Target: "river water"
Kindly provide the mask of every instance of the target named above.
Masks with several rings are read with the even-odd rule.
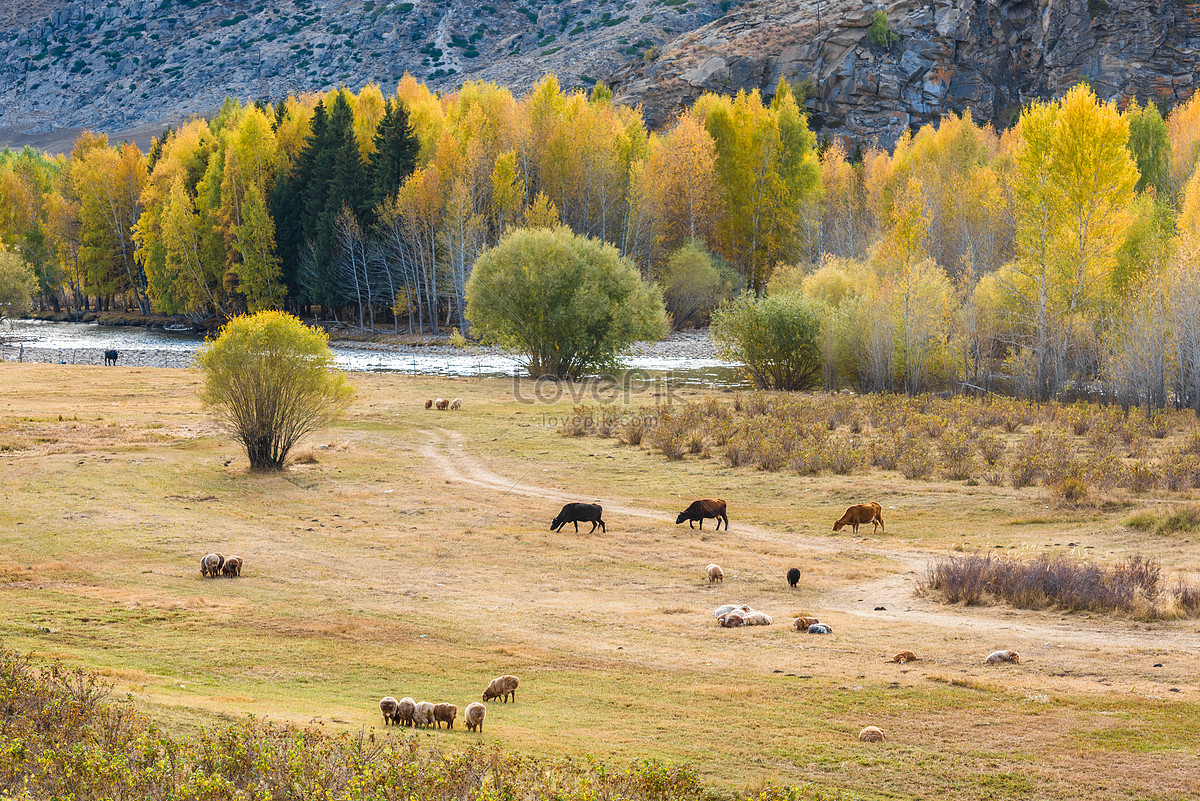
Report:
[[[120,355],[120,364],[159,367],[188,367],[204,338],[192,332],[176,332],[137,327],[102,326],[94,323],[66,323],[31,320],[12,320],[8,343],[0,348],[0,358],[7,361],[18,360],[73,364],[101,364],[105,349],[116,349]],[[379,350],[335,345],[333,349],[336,365],[344,370],[362,372],[397,372],[420,375],[487,377],[505,377],[525,375],[521,362],[512,356],[480,349],[468,348],[460,351],[442,347]],[[631,372],[649,379],[662,379],[673,385],[736,387],[745,385],[736,365],[710,357],[687,355],[688,345],[680,344],[681,353],[673,356],[669,343],[665,348],[658,345],[654,356],[631,356],[623,361]]]

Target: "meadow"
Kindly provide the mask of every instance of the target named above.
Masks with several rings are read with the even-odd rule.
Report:
[[[451,754],[481,743],[546,758],[591,756],[620,767],[643,757],[692,765],[705,785],[732,793],[806,782],[865,798],[1186,798],[1200,793],[1200,760],[1193,743],[1200,691],[1193,682],[1198,620],[947,603],[916,590],[933,560],[950,555],[1060,556],[1112,567],[1138,554],[1156,559],[1168,581],[1200,579],[1200,539],[1191,486],[1092,484],[1087,504],[1066,503],[1050,483],[951,479],[938,468],[912,478],[863,456],[849,473],[769,469],[686,448],[669,459],[652,444],[558,433],[581,398],[503,381],[356,375],[359,398],[344,423],[314,439],[281,475],[249,475],[243,453],[199,409],[195,371],[5,364],[0,411],[0,643],[17,651],[95,670],[175,735],[186,738],[247,718],[422,742]],[[490,704],[484,733],[384,730],[376,702],[384,694],[466,705],[503,672],[522,677],[516,704]],[[609,533],[549,532],[549,520],[568,499],[602,502]],[[674,514],[698,497],[728,500],[731,532],[674,526]],[[888,533],[830,531],[846,505],[870,499],[883,505]],[[744,601],[776,618],[770,627],[726,630],[714,626],[713,607]],[[1177,417],[1160,440],[1150,433],[1140,457],[1185,450],[1193,434],[1190,418]],[[213,549],[246,559],[242,578],[202,580],[198,559]],[[787,626],[802,613],[832,624],[832,636],[802,635]],[[733,403],[733,394],[681,390],[673,403]],[[983,657],[1001,647],[1020,651],[1022,664],[984,667]],[[648,387],[624,399],[631,413],[665,400]],[[461,413],[426,411],[424,399],[462,396]],[[1003,434],[1013,455],[1034,431],[1025,424]],[[885,743],[859,743],[856,734],[870,724],[888,733]],[[711,586],[702,572],[710,561],[724,566],[725,583]],[[900,665],[883,661],[901,649],[915,650],[921,661]],[[804,575],[793,591],[782,576],[793,565]],[[878,437],[865,410],[858,437]]]

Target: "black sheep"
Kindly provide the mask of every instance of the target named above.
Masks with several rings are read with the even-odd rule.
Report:
[[[801,576],[801,571],[797,568],[793,567],[787,571],[786,578],[791,588],[795,589],[797,586]]]

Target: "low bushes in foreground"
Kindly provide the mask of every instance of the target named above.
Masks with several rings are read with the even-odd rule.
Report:
[[[1033,609],[1056,608],[1072,611],[1117,612],[1145,618],[1200,616],[1200,592],[1182,582],[1168,588],[1163,581],[1161,567],[1156,560],[1135,556],[1120,565],[1107,567],[1062,556],[1043,555],[1030,561],[986,555],[971,555],[963,557],[946,557],[935,560],[929,567],[925,578],[919,585],[919,591],[949,603],[978,604],[1002,600],[1016,607]]]
[[[846,798],[839,792],[809,787],[769,788],[751,796],[728,794],[703,785],[693,768],[640,759],[626,770],[612,769],[591,759],[534,759],[483,744],[453,755],[419,743],[417,737],[339,734],[275,725],[251,719],[185,741],[169,736],[125,699],[114,700],[93,674],[56,665],[40,667],[12,651],[0,649],[0,798],[14,800],[59,798],[80,801],[116,799],[158,799],[162,801],[220,801],[306,799],[370,801],[389,799],[432,801],[590,801],[597,799],[630,799],[634,801],[716,801],[745,798],[755,801],[814,801]]]

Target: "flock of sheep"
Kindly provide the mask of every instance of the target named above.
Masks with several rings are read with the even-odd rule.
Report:
[[[240,576],[243,560],[237,556],[226,557],[219,553],[210,553],[201,558],[201,577],[218,577],[222,575],[231,578]]]
[[[438,410],[460,410],[463,402],[461,398],[456,398],[452,400],[441,398],[435,399],[427,399],[425,403],[425,409],[435,408]]]
[[[399,725],[417,728],[441,727],[444,722],[447,729],[453,729],[458,710],[457,705],[449,703],[433,703],[426,701],[416,701],[410,697],[404,697],[397,701],[392,695],[380,699],[379,706],[385,725]],[[504,675],[492,680],[482,694],[482,701],[500,699],[506,704],[510,698],[515,702],[515,693],[519,683],[518,676]],[[487,710],[484,703],[472,702],[464,710],[464,718],[468,731],[482,732]]]

